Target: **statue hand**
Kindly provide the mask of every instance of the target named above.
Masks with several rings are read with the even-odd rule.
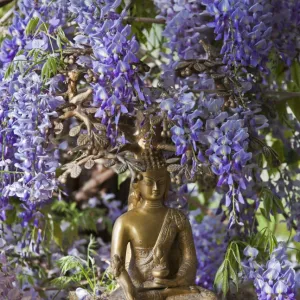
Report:
[[[128,291],[124,291],[125,295],[126,295],[126,299],[129,300],[135,300],[139,299],[137,297],[137,291],[135,290],[130,290]]]
[[[185,280],[183,278],[167,279],[159,278],[155,278],[154,281],[156,283],[162,285],[166,287],[172,287],[185,286]]]

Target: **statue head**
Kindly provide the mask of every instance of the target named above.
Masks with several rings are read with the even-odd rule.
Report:
[[[129,209],[137,207],[143,200],[154,201],[165,201],[168,195],[170,180],[169,172],[167,170],[165,161],[160,151],[153,149],[145,149],[141,152],[140,157],[145,165],[145,171],[138,174],[137,178],[137,182],[133,183],[131,189],[132,192],[129,198]]]
[[[169,183],[169,175],[165,167],[160,169],[154,170],[147,170],[147,171],[140,174],[141,178],[138,182],[136,188],[140,195],[141,199],[146,200],[153,201],[160,200],[162,201],[166,199],[168,191]]]

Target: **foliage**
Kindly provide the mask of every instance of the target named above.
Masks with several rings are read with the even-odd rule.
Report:
[[[116,284],[112,274],[111,275],[108,269],[104,272],[101,278],[98,278],[95,259],[93,256],[97,254],[94,249],[96,248],[97,244],[95,239],[91,234],[89,243],[87,247],[87,252],[85,260],[79,257],[70,255],[71,256],[65,256],[60,259],[57,264],[61,270],[61,276],[52,280],[53,284],[61,289],[65,289],[68,285],[72,284],[76,286],[86,286],[87,284],[87,289],[91,291],[90,295],[95,296],[101,293],[101,286],[105,285],[105,289],[109,292],[115,289]]]
[[[199,264],[196,283],[212,289],[212,283],[226,295],[232,282],[238,287],[242,279],[252,281],[259,298],[282,299],[284,294],[295,298],[294,273],[292,266],[284,262],[292,259],[295,266],[299,265],[300,211],[299,163],[300,159],[300,73],[299,50],[300,6],[298,1],[188,0],[121,1],[115,0],[75,1],[71,0],[35,1],[19,0],[15,12],[0,28],[0,194],[1,249],[19,279],[21,294],[23,288],[41,286],[40,295],[45,297],[52,272],[57,275],[52,262],[58,257],[62,275],[53,281],[61,288],[81,285],[95,295],[104,287],[110,292],[117,286],[111,274],[103,270],[108,262],[109,245],[99,238],[109,238],[114,220],[123,211],[120,202],[111,199],[105,188],[99,192],[99,184],[86,199],[86,206],[74,201],[77,191],[71,189],[84,178],[99,169],[112,168],[120,177],[112,192],[121,194],[128,175],[136,182],[146,163],[134,155],[139,147],[138,136],[158,144],[166,160],[175,192],[173,207],[197,209],[190,212]],[[0,9],[0,18],[13,7],[12,3]],[[98,236],[96,254],[94,238],[86,239],[91,232]],[[19,264],[27,271],[25,275],[18,273]],[[288,240],[286,245],[279,243],[282,239]],[[134,127],[141,129],[139,133],[134,132]],[[273,278],[266,282],[271,271]]]
[[[242,262],[243,258],[242,254],[243,250],[247,247],[252,247],[258,250],[260,255],[260,260],[263,261],[267,259],[275,248],[277,244],[277,240],[273,233],[270,229],[266,227],[259,232],[250,236],[247,242],[236,240],[231,241],[228,245],[223,263],[220,266],[216,274],[215,279],[215,284],[223,293],[225,296],[229,290],[230,282],[231,281],[235,284],[237,289],[239,285],[240,279],[240,274],[243,269]]]
[[[97,286],[96,280],[95,267],[95,259],[91,256],[94,252],[93,247],[94,249],[96,245],[96,241],[91,234],[89,243],[87,249],[87,257],[85,261],[79,257],[71,256],[65,256],[60,259],[57,263],[61,271],[62,276],[55,279],[53,281],[54,284],[60,286],[58,287],[65,288],[70,282],[76,283],[80,283],[81,280],[84,279],[88,282],[89,287],[95,295],[96,286]],[[71,276],[65,276],[69,271],[73,271]]]

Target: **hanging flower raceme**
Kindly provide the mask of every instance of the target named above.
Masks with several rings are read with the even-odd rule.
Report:
[[[53,129],[50,119],[57,117],[56,108],[62,104],[64,98],[52,96],[59,91],[58,86],[66,76],[58,75],[49,80],[50,87],[48,91],[44,86],[41,76],[34,72],[30,72],[33,68],[43,73],[51,59],[57,61],[59,56],[56,52],[59,47],[58,40],[53,40],[52,35],[58,35],[59,27],[70,19],[77,23],[79,29],[75,37],[72,46],[87,49],[88,55],[82,55],[78,57],[78,65],[84,66],[96,79],[92,84],[94,95],[93,106],[98,108],[95,116],[101,119],[107,128],[106,132],[112,145],[118,142],[127,142],[117,129],[121,115],[129,115],[134,113],[134,100],[146,101],[141,89],[141,81],[137,75],[138,69],[136,65],[139,61],[136,55],[139,47],[134,37],[130,37],[131,30],[129,25],[125,26],[121,23],[123,16],[114,12],[122,1],[96,1],[97,9],[88,2],[72,1],[54,1],[45,4],[32,1],[23,1],[19,3],[20,13],[15,16],[9,31],[12,39],[5,39],[0,50],[0,58],[2,69],[0,73],[1,82],[0,91],[1,100],[0,109],[0,142],[2,158],[0,163],[1,187],[1,208],[8,206],[8,197],[16,196],[26,203],[27,212],[24,212],[24,219],[29,220],[36,203],[50,199],[56,186],[55,173],[58,166],[58,149],[54,149],[51,133]],[[33,65],[29,62],[38,57],[42,59]],[[33,24],[34,17],[37,24]],[[24,72],[29,74],[21,76]]]
[[[89,55],[79,57],[79,63],[90,69],[96,80],[91,84],[93,88],[93,106],[98,108],[95,117],[100,118],[103,124],[107,125],[107,135],[111,143],[124,142],[118,128],[121,115],[134,115],[134,106],[138,101],[147,102],[141,90],[142,83],[138,75],[138,69],[135,65],[140,62],[137,57],[137,53],[139,46],[134,36],[130,38],[131,30],[130,25],[122,25],[123,14],[119,15],[113,11],[120,5],[121,1],[110,1],[105,5],[99,0],[100,13],[91,6],[71,1],[70,10],[77,15],[76,20],[80,28],[78,35],[74,38],[75,42],[75,46],[81,47],[86,46],[91,47],[93,58],[92,60]]]
[[[57,28],[66,22],[67,18],[71,16],[70,12],[68,10],[67,0],[61,1],[52,1],[51,4],[47,3],[37,3],[34,1],[19,1],[18,5],[20,11],[15,13],[11,24],[8,29],[9,38],[4,39],[0,48],[0,67],[2,64],[4,71],[12,61],[18,52],[22,50],[24,55],[33,49],[47,50],[49,37],[48,37],[43,33],[38,33],[26,32],[26,29],[33,18],[37,18],[38,21],[36,25],[36,29],[40,28],[47,29],[48,33],[52,34]]]
[[[54,1],[50,3],[36,3],[32,1],[19,1],[19,12],[15,13],[12,23],[8,29],[8,37],[2,42],[0,50],[0,64],[1,68],[0,75],[0,152],[1,156],[0,167],[1,182],[0,187],[0,197],[1,217],[3,221],[6,217],[5,211],[11,208],[8,199],[15,196],[22,200],[24,210],[20,216],[24,226],[31,219],[33,211],[38,203],[51,199],[53,191],[56,187],[55,173],[58,166],[58,152],[49,141],[49,131],[52,127],[50,119],[56,116],[55,108],[63,102],[61,97],[53,97],[42,86],[41,76],[34,72],[29,72],[33,66],[28,62],[34,60],[26,57],[31,51],[31,58],[33,51],[46,54],[53,42],[49,42],[50,37],[43,31],[33,33],[29,28],[33,25],[32,20],[36,18],[36,29],[45,26],[50,34],[65,22],[67,6],[61,1]],[[34,69],[38,70],[43,67],[39,63],[34,65]],[[27,76],[22,76],[23,73],[28,73]],[[54,21],[57,16],[59,22]]]
[[[7,100],[5,116],[2,121],[1,131],[2,135],[2,143],[5,159],[2,163],[1,169],[3,170],[5,180],[2,189],[2,197],[9,197],[16,196],[24,202],[24,207],[30,209],[34,207],[39,202],[51,199],[53,191],[56,187],[55,173],[58,166],[58,151],[53,144],[49,144],[49,129],[53,128],[50,119],[58,114],[54,110],[65,101],[61,97],[55,97],[42,92],[42,82],[39,75],[35,73],[29,73],[27,76],[14,78],[10,84],[9,90],[4,91],[4,95]],[[9,151],[7,147],[11,147]]]
[[[26,18],[22,18],[17,12],[14,17],[12,25],[9,27],[8,31],[11,38],[5,38],[1,44],[0,51],[0,66],[2,66],[1,70],[5,69],[8,65],[13,59],[19,50],[23,49],[25,45],[25,39],[26,41],[25,34],[25,29],[30,19],[28,17]]]
[[[220,217],[214,216],[205,216],[201,222],[202,223],[197,222],[196,216],[201,212],[198,210],[194,211],[191,211],[189,216],[193,233],[196,250],[198,261],[197,273],[196,280],[196,284],[209,289],[213,289],[214,280],[216,273],[222,262],[224,258],[223,256],[226,251],[227,244],[226,240],[227,228],[224,224],[221,223]]]
[[[253,178],[249,176],[251,168],[249,166],[252,159],[252,154],[249,150],[249,133],[255,135],[259,129],[266,127],[268,124],[267,120],[264,116],[259,114],[260,109],[252,110],[239,107],[225,111],[221,111],[225,100],[221,98],[205,98],[203,94],[197,99],[192,93],[184,93],[185,89],[183,89],[176,98],[162,99],[159,107],[165,112],[173,125],[171,129],[171,138],[176,148],[176,155],[181,156],[181,165],[187,164],[190,156],[189,152],[192,152],[190,174],[196,174],[199,166],[208,166],[217,177],[217,186],[227,194],[221,202],[231,211],[230,225],[234,224],[238,219],[237,215],[242,214],[242,206],[247,204],[244,196],[258,200],[255,191],[252,191],[252,196],[247,188]]]
[[[290,65],[292,60],[296,55],[296,40],[299,33],[299,14],[300,6],[297,1],[282,0],[268,1],[253,1],[214,0],[207,3],[207,10],[216,20],[210,24],[215,28],[216,40],[223,40],[223,46],[221,52],[224,56],[223,62],[229,65],[239,65],[257,67],[262,71],[267,71],[268,69],[266,64],[272,51],[277,54],[286,64]]]
[[[183,74],[184,79],[177,77],[174,71],[180,61],[202,59],[207,56],[202,44],[201,41],[205,41],[205,43],[209,43],[214,40],[214,36],[212,28],[208,26],[211,18],[205,7],[201,1],[181,1],[175,0],[173,1],[155,1],[155,3],[160,12],[160,17],[166,18],[166,26],[163,34],[167,40],[165,44],[166,48],[169,48],[173,51],[169,54],[165,55],[169,62],[163,66],[164,70],[163,78],[166,82],[166,86],[176,83],[180,83],[181,86],[187,85],[195,89],[203,88],[204,89],[214,89],[214,82],[205,74],[193,74],[190,70],[186,70]]]
[[[247,246],[244,251],[244,255],[248,258],[243,262],[243,267],[245,274],[245,279],[248,280],[253,281],[256,291],[259,300],[272,299],[278,300],[289,299],[296,299],[295,280],[295,272],[290,261],[288,261],[286,251],[286,246],[281,242],[275,250],[274,250],[266,264],[260,264],[255,260],[259,252],[257,249]]]

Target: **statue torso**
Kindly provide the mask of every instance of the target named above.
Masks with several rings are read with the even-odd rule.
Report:
[[[153,209],[149,212],[145,212],[138,208],[128,212],[127,225],[129,232],[129,236],[131,252],[131,258],[128,271],[135,285],[139,287],[144,286],[153,281],[152,271],[155,265],[153,258],[155,250],[159,248],[163,251],[168,263],[168,268],[170,272],[167,278],[172,278],[177,273],[179,265],[181,261],[181,253],[177,239],[179,231],[184,229],[184,224],[185,216],[178,210],[163,207],[162,209]]]
[[[160,232],[166,215],[169,209],[164,207],[157,209],[153,209],[150,211],[146,211],[139,208],[133,210],[128,213],[128,227],[130,243],[134,248],[139,247],[150,248],[154,247]]]

